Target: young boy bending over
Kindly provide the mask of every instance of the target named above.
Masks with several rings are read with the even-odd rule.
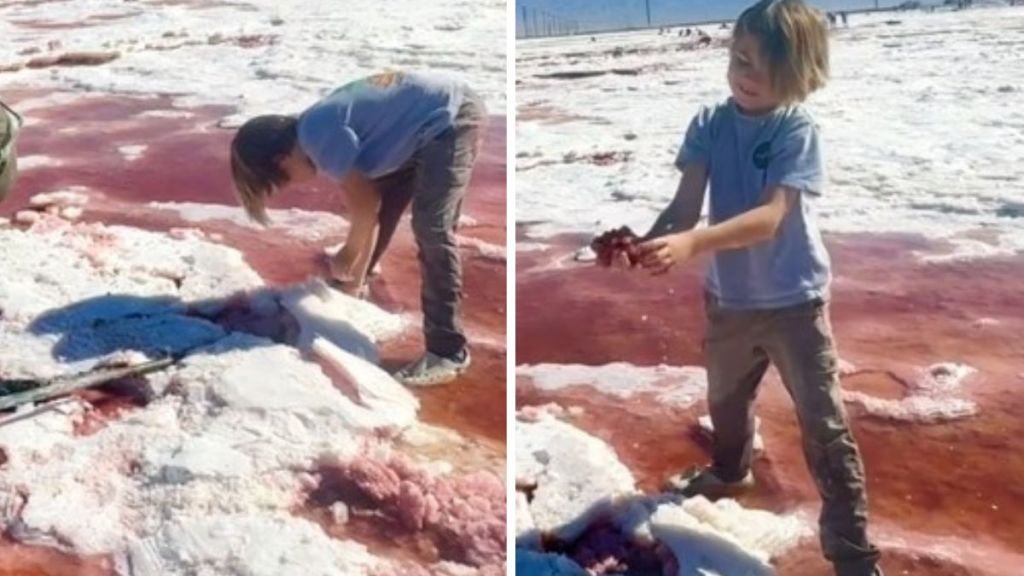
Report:
[[[460,318],[462,271],[454,234],[487,115],[481,99],[461,81],[421,74],[391,72],[362,79],[342,86],[297,116],[273,115],[255,117],[241,126],[232,143],[231,167],[239,199],[252,219],[266,223],[266,199],[286,185],[308,182],[320,172],[339,182],[346,192],[352,225],[344,246],[330,262],[331,274],[349,293],[363,294],[367,277],[387,247],[405,209],[412,204],[412,227],[418,248],[422,282],[422,300],[426,354],[397,373],[396,378],[410,385],[440,384],[452,380],[468,368],[470,357]]]

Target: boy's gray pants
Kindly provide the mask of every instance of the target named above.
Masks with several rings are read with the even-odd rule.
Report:
[[[760,383],[770,363],[774,363],[786,388],[794,402],[801,430],[804,455],[823,502],[819,520],[821,547],[839,576],[869,576],[875,574],[879,552],[867,539],[867,507],[864,471],[856,443],[850,431],[841,397],[836,355],[826,303],[819,300],[775,310],[734,310],[721,308],[713,295],[706,295],[708,325],[705,346],[709,385],[708,394],[709,409],[715,432],[713,470],[722,480],[733,481],[743,478],[751,467],[754,425],[753,404]]]
[[[422,283],[421,294],[426,350],[448,358],[463,350],[467,341],[461,325],[460,308],[462,285],[462,270],[455,235],[462,206],[486,121],[486,109],[481,99],[473,91],[468,91],[451,128],[420,148],[402,168],[375,181],[381,193],[378,240],[369,265],[372,270],[385,251],[405,209],[412,203],[412,225],[418,249]]]

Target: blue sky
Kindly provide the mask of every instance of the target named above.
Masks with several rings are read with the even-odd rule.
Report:
[[[549,21],[554,17],[577,21],[584,30],[646,26],[645,0],[516,0],[517,33],[522,33],[523,9],[527,7],[532,26],[534,12],[548,14]],[[746,7],[752,4],[754,0],[649,0],[653,25],[690,21],[721,19],[733,19]],[[875,0],[810,0],[810,3],[823,10],[853,9],[874,7]],[[897,4],[902,0],[879,0],[879,6],[891,6]],[[542,25],[543,17],[537,16],[538,25]]]

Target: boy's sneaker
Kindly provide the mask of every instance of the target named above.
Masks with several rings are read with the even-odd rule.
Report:
[[[453,357],[443,357],[428,351],[421,358],[395,373],[395,378],[404,384],[410,386],[430,386],[442,384],[452,381],[467,370],[471,363],[471,359],[468,349],[464,350]]]
[[[694,467],[679,473],[669,478],[666,483],[666,489],[680,494],[685,497],[701,495],[711,499],[735,496],[751,489],[755,484],[753,475],[750,471],[740,480],[733,482],[726,482],[717,477],[709,467]]]

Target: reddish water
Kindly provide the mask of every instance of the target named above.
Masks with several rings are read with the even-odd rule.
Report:
[[[9,216],[26,205],[32,195],[72,186],[88,186],[92,197],[82,220],[131,225],[157,231],[178,227],[197,227],[222,236],[224,242],[242,251],[247,261],[267,282],[276,285],[301,281],[321,271],[320,256],[323,246],[344,240],[341,235],[316,244],[238,226],[228,222],[186,223],[176,213],[151,209],[144,203],[172,201],[235,204],[228,166],[228,150],[233,131],[216,126],[228,109],[214,106],[188,109],[191,118],[146,117],[145,112],[172,108],[168,98],[86,97],[68,104],[44,106],[24,113],[27,122],[19,140],[19,157],[42,155],[60,160],[61,166],[24,169],[11,196],[0,207],[0,215]],[[465,280],[464,319],[471,341],[474,363],[467,375],[454,385],[419,393],[424,421],[457,429],[497,451],[504,451],[506,428],[505,399],[505,265],[465,251],[464,256]],[[505,118],[493,117],[463,211],[477,222],[460,234],[505,245]],[[419,273],[411,231],[405,226],[399,230],[382,264],[385,273],[370,287],[375,302],[394,312],[419,310]],[[80,574],[103,573],[101,562],[72,559],[42,550],[15,548],[0,541],[0,574]],[[303,190],[288,191],[273,201],[272,206],[344,212],[342,193],[336,186],[323,182]],[[410,361],[422,352],[422,339],[417,329],[381,349],[383,364],[390,369]],[[5,100],[17,109],[19,102],[49,94],[26,90],[5,90]],[[409,557],[403,543],[366,535],[373,546],[392,550],[396,556]],[[125,160],[118,147],[146,144],[144,155],[134,161]],[[105,402],[106,412],[113,416],[130,407],[131,402],[112,400]],[[86,433],[103,423],[90,422]]]
[[[1024,518],[1018,512],[1024,503],[1024,455],[1017,445],[1024,432],[1024,393],[1024,349],[1017,338],[1024,330],[1024,294],[1018,286],[1024,258],[929,265],[917,263],[912,250],[938,250],[922,241],[903,237],[832,237],[829,241],[837,272],[832,317],[841,356],[863,371],[844,380],[845,388],[890,397],[903,395],[894,377],[912,377],[914,368],[944,361],[966,362],[980,371],[964,387],[980,407],[979,417],[932,426],[883,421],[866,415],[856,406],[848,406],[868,473],[872,533],[884,551],[883,566],[889,574],[954,575],[1017,575],[1024,560]],[[571,264],[560,271],[544,269],[584,242],[585,238],[558,238],[552,251],[517,254],[517,364],[631,362],[637,364],[701,364],[700,345],[703,326],[699,271],[693,266],[661,278]],[[650,398],[612,399],[581,387],[555,392],[539,392],[522,379],[517,384],[517,406],[553,401],[586,409],[574,421],[612,444],[646,490],[655,490],[669,474],[689,464],[708,461],[706,449],[696,435],[696,418],[705,411],[701,405],[685,411],[657,405]],[[754,466],[760,486],[743,502],[779,511],[803,508],[816,516],[818,500],[803,460],[791,402],[774,375],[765,383],[757,404],[768,454]],[[778,561],[781,575],[820,575],[831,574],[813,539]],[[934,545],[949,549],[944,557],[926,551]],[[979,318],[995,318],[999,324],[979,323]]]
[[[112,573],[106,563],[101,559],[82,560],[46,549],[36,549],[16,544],[7,539],[0,537],[0,576],[106,576]]]

